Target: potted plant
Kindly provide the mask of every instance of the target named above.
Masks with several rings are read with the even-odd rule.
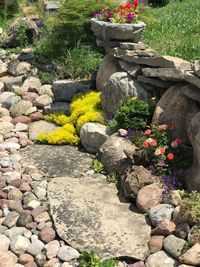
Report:
[[[145,27],[145,23],[138,20],[138,0],[134,0],[132,5],[129,1],[127,4],[118,6],[117,10],[111,10],[107,8],[103,8],[102,10],[98,11],[93,14],[93,18],[91,20],[91,28],[94,33],[99,40],[110,41],[119,41],[138,42],[140,41],[143,31]]]

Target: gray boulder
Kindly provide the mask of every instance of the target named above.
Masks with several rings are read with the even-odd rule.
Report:
[[[136,146],[130,141],[122,137],[119,137],[118,134],[114,134],[107,138],[107,139],[104,144],[100,147],[98,155],[99,160],[102,162],[105,168],[108,172],[116,171],[120,173],[123,173],[126,169],[131,163],[131,162],[130,158],[128,158],[124,151],[128,151],[128,154],[132,155],[134,154],[136,150]]]
[[[106,126],[99,123],[85,123],[81,128],[80,132],[80,136],[81,142],[85,149],[89,152],[93,153],[97,153],[99,149],[102,145],[107,139],[108,137],[108,133],[107,128]]]
[[[31,108],[32,108],[32,103],[29,101],[21,100],[18,102],[10,108],[10,112],[13,117],[14,117],[26,114],[27,111]]]
[[[135,80],[126,72],[122,71],[120,72],[115,72],[115,73],[111,75],[104,88],[102,88],[101,92],[102,104],[104,109],[108,112],[114,114],[121,103],[133,97],[137,97],[140,100],[144,100],[150,103],[151,101],[151,95]]]
[[[74,96],[78,93],[85,92],[89,90],[91,85],[91,82],[89,81],[78,81],[62,80],[58,80],[53,83],[53,91],[55,99],[55,101],[60,102],[70,102],[72,101]]]

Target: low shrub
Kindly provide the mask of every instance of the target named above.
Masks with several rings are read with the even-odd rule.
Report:
[[[122,128],[127,130],[129,129],[134,131],[139,130],[144,130],[150,119],[150,108],[148,104],[146,102],[135,99],[137,98],[133,98],[121,104],[116,113],[114,117],[108,124],[108,126],[112,132],[118,130],[116,129]]]
[[[81,254],[80,261],[80,267],[114,267],[116,266],[118,261],[114,259],[104,260],[103,260],[97,255],[93,252],[84,252]]]
[[[67,49],[76,47],[78,42],[81,41],[81,44],[95,44],[95,37],[90,28],[90,19],[93,12],[102,8],[102,6],[107,6],[111,8],[116,6],[112,1],[106,0],[88,0],[84,1],[80,0],[65,0],[62,6],[59,10],[58,13],[53,16],[50,16],[46,21],[46,25],[47,31],[44,35],[42,39],[38,48],[38,53],[36,48],[36,53],[42,54],[46,58],[58,58],[64,54],[65,54]]]
[[[95,122],[104,123],[104,118],[101,109],[101,101],[99,92],[90,91],[84,94],[80,94],[74,98],[74,101],[70,105],[71,116],[68,116],[63,113],[56,113],[44,116],[45,120],[53,122],[63,127],[55,131],[47,134],[43,133],[39,134],[36,141],[43,143],[56,144],[72,144],[76,145],[80,142],[78,135],[81,128],[85,123],[90,122]]]
[[[20,8],[19,1],[17,0],[14,0],[10,1],[2,1],[2,4],[0,4],[0,17],[4,18],[6,20],[10,17],[19,12]]]

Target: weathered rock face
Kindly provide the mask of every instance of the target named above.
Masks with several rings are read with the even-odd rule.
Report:
[[[56,101],[59,102],[70,102],[72,101],[74,96],[78,93],[85,92],[89,90],[91,85],[91,83],[87,81],[78,81],[62,80],[58,80],[53,83],[53,91],[55,98]]]
[[[93,251],[100,255],[104,258],[108,258],[124,256],[132,257],[136,259],[143,260],[149,254],[148,245],[148,241],[150,237],[150,228],[147,224],[143,215],[130,211],[129,203],[120,202],[117,195],[117,190],[115,185],[106,183],[105,176],[99,175],[98,176],[75,179],[64,177],[52,179],[48,187],[48,194],[50,202],[51,212],[58,235],[73,247],[82,251]]]
[[[102,144],[105,142],[108,137],[108,133],[107,128],[106,126],[98,123],[85,123],[81,128],[80,132],[80,136],[81,142],[85,149],[89,152],[93,153],[97,153]]]
[[[79,177],[86,173],[90,170],[92,164],[93,156],[90,154],[79,151],[77,147],[68,145],[56,146],[55,144],[52,148],[52,145],[36,145],[36,144],[20,151],[26,161],[31,158],[32,163],[36,165],[43,170],[48,173],[49,177],[67,176],[74,177]]]
[[[124,152],[124,150],[128,151],[130,155],[134,154],[136,149],[135,145],[128,140],[124,138],[120,137],[116,134],[113,134],[106,140],[104,144],[100,147],[98,155],[99,160],[102,162],[105,168],[108,172],[116,171],[120,173],[124,173],[122,172],[129,166],[131,162],[130,160]]]
[[[101,92],[102,104],[104,109],[108,112],[114,114],[121,103],[131,98],[132,97],[136,97],[140,100],[144,100],[148,102],[150,102],[151,96],[139,83],[130,76],[127,72],[121,71],[122,72],[117,72],[111,75],[106,85]]]
[[[153,183],[153,180],[149,178],[151,178],[151,173],[146,169],[142,166],[136,166],[132,165],[134,166],[129,167],[121,179],[121,187],[124,193],[125,197],[132,198],[130,199],[135,199],[139,192],[139,190],[145,186]]]
[[[106,56],[102,62],[99,69],[97,74],[96,81],[97,89],[100,91],[102,91],[109,79],[111,75],[115,73],[116,72],[120,71],[120,69],[119,65],[117,61],[114,57],[107,55]]]
[[[199,110],[195,102],[190,99],[187,98],[182,92],[182,85],[175,85],[167,90],[161,98],[157,104],[155,112],[153,118],[153,122],[157,122],[160,124],[166,124],[170,126],[174,126],[173,130],[172,131],[174,137],[182,137],[187,136],[187,130],[191,121],[194,116]]]
[[[188,131],[188,135],[191,143],[193,147],[193,162],[192,166],[186,173],[186,181],[187,185],[190,190],[195,190],[200,191],[200,112],[198,112],[192,119]]]

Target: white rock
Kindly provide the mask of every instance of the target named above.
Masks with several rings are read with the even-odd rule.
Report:
[[[62,246],[59,250],[57,256],[60,260],[65,261],[69,261],[74,259],[78,259],[80,255],[78,251],[69,246]]]
[[[27,206],[33,208],[34,209],[38,207],[38,205],[39,207],[41,203],[39,201],[35,200],[31,200],[28,204]]]
[[[20,132],[23,132],[28,130],[28,125],[27,124],[18,122],[15,126],[15,131],[18,132],[16,131]]]
[[[7,149],[5,150],[16,149],[16,150],[20,149],[20,145],[16,143],[12,142],[6,142],[2,144],[0,144],[0,148]]]
[[[25,253],[26,250],[30,244],[30,242],[28,238],[23,236],[18,236],[16,237],[12,240],[10,245],[11,251],[15,253],[16,255],[20,255],[24,253]]]

